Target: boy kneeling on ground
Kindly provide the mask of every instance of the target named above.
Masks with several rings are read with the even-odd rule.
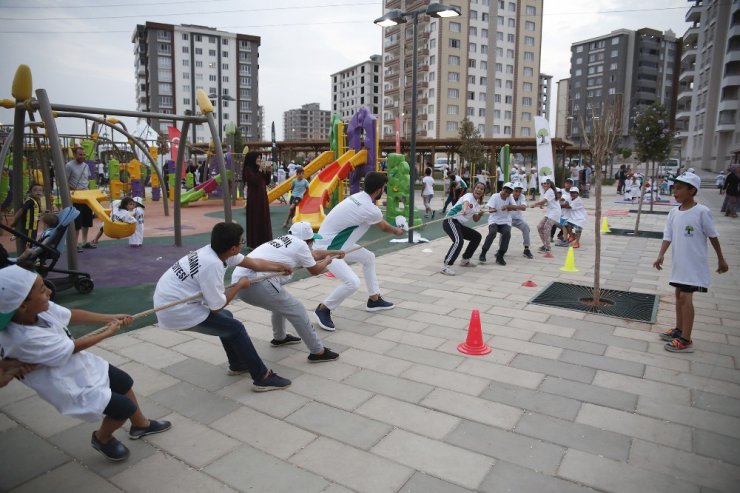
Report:
[[[61,414],[89,421],[95,421],[104,416],[100,428],[92,433],[91,446],[111,461],[121,461],[128,458],[130,450],[112,435],[130,419],[129,439],[136,439],[170,429],[171,422],[150,420],[141,413],[132,387],[134,382],[129,375],[98,356],[84,350],[115,334],[122,324],[130,324],[133,319],[128,315],[101,314],[77,309],[70,310],[50,301],[50,292],[39,275],[15,265],[0,270],[0,357],[14,359],[24,363],[38,366],[23,376],[22,382],[36,391],[40,397],[54,406]],[[107,325],[104,332],[74,340],[66,327],[69,323],[78,324],[98,323]]]

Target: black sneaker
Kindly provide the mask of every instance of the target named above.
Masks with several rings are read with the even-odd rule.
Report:
[[[481,253],[479,256],[479,262],[482,263],[486,263],[487,261],[485,253]]]
[[[506,263],[502,256],[497,256],[496,259],[496,263],[505,267]]]
[[[323,353],[319,354],[310,354],[307,359],[311,363],[317,363],[331,361],[338,359],[339,355],[328,348],[326,346]]]
[[[275,390],[281,390],[287,388],[291,385],[291,381],[276,374],[271,370],[269,370],[267,375],[260,382],[253,382],[252,390],[256,392],[263,392]]]
[[[172,427],[171,422],[165,421],[150,420],[150,425],[146,428],[141,428],[131,427],[128,435],[130,439],[134,440],[139,439],[145,436],[160,433],[168,430]]]
[[[95,432],[92,432],[91,446],[109,460],[112,461],[117,462],[125,460],[129,457],[130,453],[129,449],[113,436],[108,443],[101,443],[96,437]]]
[[[366,310],[370,312],[377,311],[394,309],[395,305],[394,304],[385,300],[379,296],[377,300],[374,301],[370,299],[367,300]]]
[[[294,336],[290,334],[286,334],[285,338],[281,340],[273,339],[269,342],[272,346],[277,347],[286,345],[290,345],[299,344],[302,340],[298,337]]]
[[[327,308],[320,308],[320,304],[315,310],[315,314],[317,321],[318,325],[323,329],[329,331],[335,331],[335,326],[331,318],[331,311]]]
[[[533,259],[533,256],[529,248],[525,248],[523,254],[523,256],[529,259]]]
[[[680,337],[681,337],[682,332],[677,328],[676,328],[660,333],[660,339],[664,340],[669,342]]]

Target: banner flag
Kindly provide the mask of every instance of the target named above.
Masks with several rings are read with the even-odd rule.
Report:
[[[536,147],[537,151],[537,168],[538,182],[540,193],[542,193],[541,180],[548,178],[555,184],[554,166],[552,146],[549,127],[549,122],[544,117],[538,116],[534,117]]]

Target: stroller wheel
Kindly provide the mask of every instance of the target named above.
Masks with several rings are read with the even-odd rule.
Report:
[[[50,300],[53,301],[55,300],[56,292],[56,287],[50,280],[46,279],[44,279],[44,285],[51,291],[50,296]]]
[[[87,294],[91,292],[94,288],[94,284],[91,278],[87,277],[77,277],[74,282],[74,286],[77,291],[82,294]]]

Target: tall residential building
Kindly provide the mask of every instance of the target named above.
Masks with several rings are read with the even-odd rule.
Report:
[[[332,112],[339,115],[342,121],[348,122],[361,107],[366,107],[374,116],[379,116],[380,107],[381,69],[382,64],[380,55],[372,55],[368,60],[340,71],[331,75],[331,90]]]
[[[553,76],[540,73],[539,77],[538,92],[538,110],[537,115],[545,117],[549,123],[550,115],[550,110],[552,95],[552,78]]]
[[[557,97],[556,104],[555,137],[563,139],[569,137],[568,133],[569,129],[569,105],[570,95],[569,90],[570,78],[565,78],[558,81]]]
[[[543,0],[464,0],[453,3],[461,8],[462,16],[448,19],[438,19],[423,15],[419,16],[417,101],[418,105],[417,136],[431,138],[457,137],[461,121],[468,117],[483,137],[525,137],[534,135],[533,117],[538,114],[540,54]],[[394,118],[403,120],[402,135],[408,135],[410,130],[413,36],[413,22],[385,28],[383,35],[383,97],[382,120],[383,135],[394,135]],[[407,12],[425,7],[429,2],[425,0],[384,0],[385,10],[400,9]]]
[[[302,140],[316,140],[327,139],[331,124],[331,112],[327,110],[321,110],[318,103],[303,104],[300,109],[294,109],[284,112],[283,118],[284,138],[291,141]]]
[[[678,106],[676,117],[677,138],[684,166],[719,171],[725,169],[730,163],[740,163],[740,1],[712,0],[708,1],[694,1],[685,18],[691,25],[685,33],[679,85]]]
[[[258,70],[260,38],[256,36],[220,31],[214,28],[194,25],[176,25],[147,22],[143,25],[137,25],[132,37],[135,58],[137,110],[161,113],[183,115],[187,109],[195,114],[200,112],[195,95],[197,89],[203,89],[210,96],[215,108],[216,126],[222,130],[227,121],[237,124],[245,141],[257,140],[259,135],[258,110]],[[187,139],[192,142],[210,142],[211,136],[207,123],[192,126]],[[149,123],[154,129],[166,134],[168,127],[173,125],[172,121],[156,120]]]
[[[608,100],[615,102],[621,109],[621,146],[631,146],[632,140],[629,134],[632,120],[640,110],[657,102],[665,105],[672,119],[666,124],[672,127],[677,93],[680,56],[680,42],[670,30],[664,33],[652,29],[645,28],[635,31],[620,29],[604,35],[575,43],[571,45],[571,63],[569,89],[570,98],[565,109],[569,119],[567,138],[581,143],[580,118],[584,119],[586,133],[591,131],[592,118],[600,114],[603,103]]]

